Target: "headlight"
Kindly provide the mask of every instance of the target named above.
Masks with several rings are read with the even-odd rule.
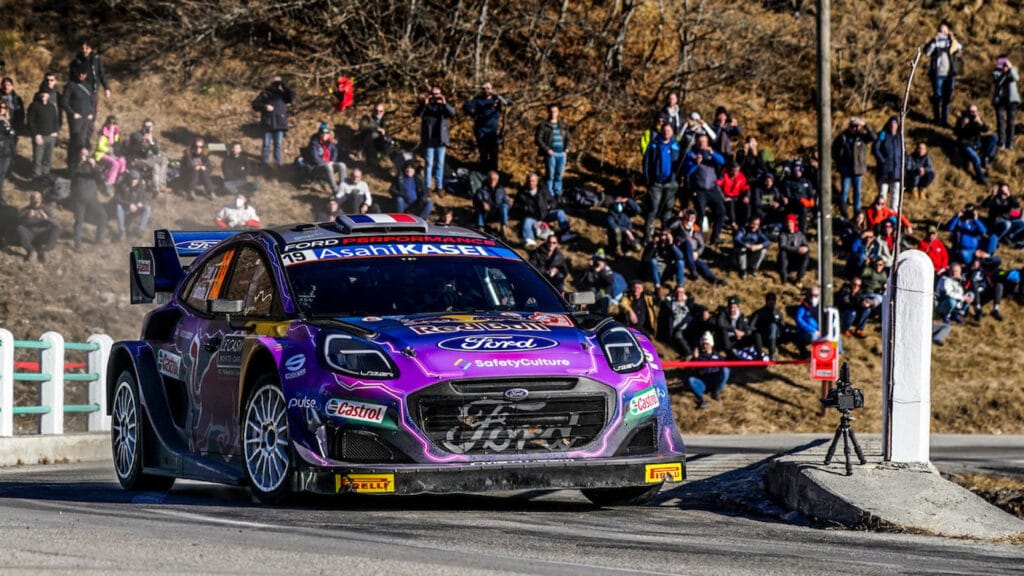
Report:
[[[348,335],[334,334],[326,337],[324,341],[324,358],[326,363],[332,370],[355,377],[371,379],[392,379],[398,377],[398,370],[383,351],[372,343]]]
[[[636,340],[630,332],[624,328],[616,327],[605,331],[600,337],[602,348],[610,366],[615,372],[624,373],[638,371],[642,366],[646,357]]]

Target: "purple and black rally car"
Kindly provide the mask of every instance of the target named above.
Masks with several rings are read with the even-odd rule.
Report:
[[[597,504],[644,503],[655,496],[664,482],[681,482],[685,476],[684,447],[673,418],[664,374],[653,345],[643,334],[574,308],[592,294],[570,294],[571,304],[513,250],[486,234],[454,227],[433,226],[405,214],[340,216],[336,221],[237,233],[156,231],[154,247],[133,248],[130,260],[132,303],[161,303],[146,317],[140,339],[116,343],[109,362],[108,407],[113,417],[112,444],[116,475],[125,489],[169,489],[177,477],[248,486],[259,500],[273,504],[296,492],[416,494],[531,489],[577,488]]]

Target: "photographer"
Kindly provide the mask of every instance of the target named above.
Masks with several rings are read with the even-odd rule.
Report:
[[[990,196],[981,203],[981,207],[989,209],[985,223],[989,233],[987,244],[987,251],[989,255],[994,255],[1001,240],[1005,239],[1009,242],[1013,243],[1024,230],[1024,222],[1021,218],[1022,212],[1018,200],[1011,195],[1009,185],[1005,183],[1000,183],[993,190]]]
[[[1019,76],[1017,69],[1005,55],[997,59],[996,66],[992,73],[994,90],[993,95],[993,103],[996,113],[997,131],[997,146],[1006,149],[1012,149],[1013,145],[1015,125],[1015,112],[1021,101],[1018,88]]]
[[[932,91],[931,100],[933,107],[933,116],[935,124],[948,125],[949,108],[955,83],[955,78],[960,72],[959,54],[962,49],[961,45],[955,38],[949,27],[948,23],[942,22],[934,39],[927,44],[924,49],[924,54],[930,57],[928,74],[932,84]]]
[[[867,169],[867,153],[868,145],[875,141],[877,134],[858,117],[852,117],[847,128],[833,141],[831,153],[841,178],[841,196],[839,212],[845,219],[848,214],[846,207],[851,187],[853,188],[853,213],[855,214],[861,210],[862,190],[862,181]]]
[[[151,176],[152,194],[155,196],[164,190],[168,160],[166,156],[162,153],[155,139],[154,132],[154,121],[148,118],[144,120],[140,130],[132,134],[129,138],[127,153],[129,167],[144,173],[148,172]]]
[[[279,169],[282,163],[282,149],[285,132],[289,129],[288,118],[288,105],[294,101],[294,92],[283,80],[280,76],[274,76],[271,81],[257,96],[251,103],[252,108],[261,114],[261,124],[264,129],[264,138],[261,159],[264,166],[269,166],[271,150],[273,146],[274,164]]]
[[[449,119],[455,116],[456,112],[454,107],[449,105],[439,86],[434,86],[418,105],[412,115],[421,118],[420,145],[424,149],[425,163],[424,183],[429,191],[437,190],[441,194],[444,189],[444,169],[446,150],[450,144]]]
[[[480,172],[498,171],[498,158],[500,141],[499,128],[500,120],[505,106],[511,103],[493,91],[492,83],[488,82],[482,85],[482,93],[478,95],[464,104],[463,110],[468,116],[472,117],[474,122],[473,131],[479,154]]]
[[[642,261],[648,264],[654,284],[658,287],[661,283],[661,268],[659,264],[663,263],[666,269],[674,269],[676,285],[685,285],[685,261],[681,248],[675,244],[671,231],[661,230],[655,234],[645,247],[641,257]]]
[[[974,204],[969,203],[949,220],[944,227],[951,233],[954,254],[961,263],[970,264],[976,257],[989,257],[988,253],[981,249],[981,241],[988,234],[988,230],[978,217]]]
[[[980,118],[977,106],[972,103],[959,117],[954,131],[959,145],[963,154],[970,160],[974,167],[976,180],[983,185],[987,185],[988,181],[984,171],[990,161],[995,157],[997,148],[997,137],[993,134],[986,134],[989,130],[989,126]]]
[[[684,157],[682,171],[686,178],[687,195],[694,200],[698,222],[704,217],[706,208],[711,207],[712,231],[709,243],[713,245],[718,241],[725,218],[725,208],[722,194],[717,185],[718,176],[717,172],[724,164],[723,156],[711,148],[708,134],[697,134],[693,148]],[[683,206],[689,202],[684,199]]]

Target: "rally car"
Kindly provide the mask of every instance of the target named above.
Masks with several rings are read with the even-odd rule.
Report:
[[[169,489],[177,477],[249,486],[258,501],[276,503],[297,492],[403,494],[577,488],[597,504],[642,503],[654,497],[665,482],[681,482],[685,475],[684,446],[675,425],[661,365],[652,343],[642,334],[576,308],[588,295],[571,293],[567,299],[509,247],[485,233],[454,227],[434,226],[404,213],[340,216],[334,221],[235,233],[155,231],[155,247],[133,247],[130,259],[131,303],[158,303],[146,317],[139,340],[117,342],[109,358],[107,407],[112,416],[112,446],[117,479],[126,490]]]

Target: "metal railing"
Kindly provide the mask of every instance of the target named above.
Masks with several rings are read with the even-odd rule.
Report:
[[[0,329],[0,437],[14,436],[14,415],[38,415],[40,434],[64,434],[64,414],[88,413],[87,427],[88,431],[106,431],[110,429],[110,418],[107,414],[105,389],[107,362],[113,342],[110,336],[103,334],[93,334],[84,343],[66,342],[61,334],[47,331],[37,340],[15,340],[10,330]],[[14,406],[14,382],[38,382],[40,386],[40,405]],[[88,384],[87,404],[65,404],[64,385],[69,382],[83,382]],[[39,362],[15,362],[15,349],[39,349]],[[86,353],[85,363],[65,363],[65,353],[69,351]],[[76,369],[85,368],[85,372],[66,373],[67,368]]]

